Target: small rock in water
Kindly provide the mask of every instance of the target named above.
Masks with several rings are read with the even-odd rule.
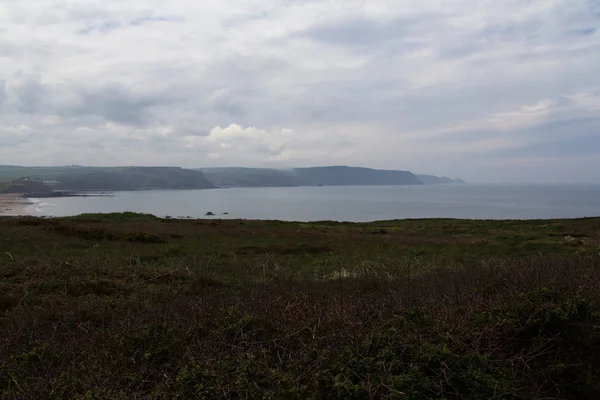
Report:
[[[229,213],[228,212],[224,212],[223,215],[229,215]]]
[[[206,213],[205,216],[212,216],[216,215],[212,212],[210,211]]]

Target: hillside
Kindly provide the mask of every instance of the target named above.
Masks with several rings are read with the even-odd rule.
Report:
[[[0,179],[0,193],[47,193],[52,192],[52,188],[43,183],[44,182],[39,180],[19,179]]]
[[[65,190],[123,190],[146,189],[203,189],[216,187],[199,171],[189,170],[176,167],[129,167],[120,169],[94,170],[90,172],[64,173],[57,177],[58,183],[57,188]]]
[[[333,166],[284,169],[231,167],[219,168],[201,168],[192,170],[175,167],[85,167],[79,166],[43,167],[0,166],[0,186],[5,186],[7,181],[24,178],[31,180],[51,181],[57,189],[74,190],[128,190],[144,188],[179,189],[195,189],[215,187],[254,187],[305,186],[376,185],[411,185],[453,183],[463,183],[462,180],[430,175],[416,175],[408,171],[388,170],[381,170],[359,167]]]
[[[199,169],[203,172],[207,179],[217,186],[224,187],[262,187],[285,186],[299,186],[304,185],[304,182],[299,174],[295,171],[291,169],[286,170],[280,169],[256,168],[225,167],[227,168],[211,168]]]
[[[0,178],[0,192],[7,188],[11,183],[13,181],[10,179]]]
[[[407,171],[379,170],[367,168],[340,166],[329,166],[325,167],[316,167],[285,169],[248,168],[199,168],[214,185],[221,186],[262,187],[275,186],[314,186],[325,185],[329,186],[346,185],[418,185],[423,184],[415,175]]]
[[[56,180],[61,176],[68,174],[86,174],[92,172],[115,171],[124,169],[128,167],[95,167],[73,166],[41,167],[2,165],[0,165],[0,179],[19,179],[27,177],[47,181]]]
[[[416,174],[417,178],[421,181],[426,184],[456,184],[465,183],[465,181],[461,179],[455,179],[447,177],[440,177],[432,175],[420,174]]]
[[[367,168],[340,166],[332,166],[330,167],[295,168],[295,170],[308,185],[406,185],[419,185],[423,183],[411,172],[405,171],[378,170]]]

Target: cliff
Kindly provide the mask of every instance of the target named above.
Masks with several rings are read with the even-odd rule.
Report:
[[[90,172],[65,173],[58,178],[57,189],[68,190],[128,190],[151,189],[203,189],[216,187],[204,176],[203,172],[173,167],[128,167],[124,168],[103,170],[94,170]]]

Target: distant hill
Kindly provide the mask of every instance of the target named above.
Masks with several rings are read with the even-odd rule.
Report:
[[[124,169],[128,167],[93,167],[71,166],[43,167],[30,167],[6,165],[0,165],[0,179],[17,179],[28,178],[36,180],[42,180],[47,181],[52,180],[56,180],[61,176],[68,174],[76,174],[80,173],[84,174],[92,172],[111,171],[115,171]]]
[[[301,176],[295,170],[291,169],[285,170],[281,169],[255,168],[227,167],[225,168],[207,168],[199,169],[206,177],[213,184],[220,187],[265,187],[288,186],[301,186],[306,184]]]
[[[50,192],[53,190],[42,181],[40,180],[22,179],[14,179],[10,180],[6,179],[0,179],[0,193],[21,193],[44,192]]]
[[[423,183],[413,174],[407,171],[383,170],[379,170],[367,168],[340,166],[332,166],[330,167],[296,168],[294,169],[308,185],[406,185],[419,185]]]
[[[417,178],[426,184],[450,184],[464,183],[466,182],[461,179],[454,179],[447,177],[440,177],[432,175],[418,174],[417,173]]]
[[[65,190],[124,190],[147,189],[195,189],[214,188],[215,186],[206,178],[202,172],[176,167],[126,167],[115,169],[69,172],[65,172],[56,178],[58,182],[57,188]]]
[[[283,169],[251,168],[199,168],[214,185],[233,187],[239,186],[244,187],[296,186],[312,186],[325,185],[329,186],[350,185],[418,185],[423,184],[415,175],[407,171],[381,170],[357,167],[339,166],[330,166],[326,167],[318,167]]]
[[[176,167],[88,167],[78,166],[44,167],[0,166],[0,190],[5,190],[11,181],[40,181],[56,189],[65,190],[130,190],[154,188],[159,189],[200,189],[218,187],[257,187],[302,186],[379,185],[410,185],[433,184],[464,183],[462,180],[430,175],[416,175],[409,171],[372,169],[359,167],[335,166],[282,169],[229,167],[223,168],[201,168],[193,170]]]

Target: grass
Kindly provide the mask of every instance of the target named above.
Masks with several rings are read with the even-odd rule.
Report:
[[[82,173],[87,173],[97,171],[116,170],[124,168],[122,167],[81,167],[77,166],[69,167],[68,166],[62,167],[26,167],[20,166],[0,165],[0,180],[4,179],[7,180],[17,179],[28,176],[32,177],[36,177],[43,180],[54,180],[58,179],[65,174]]]
[[[7,399],[119,399],[222,398],[486,399],[599,398],[600,392],[600,219],[521,221],[409,220],[358,224],[329,222],[299,223],[268,221],[160,219],[149,215],[121,213],[58,219],[0,219],[0,398]]]

